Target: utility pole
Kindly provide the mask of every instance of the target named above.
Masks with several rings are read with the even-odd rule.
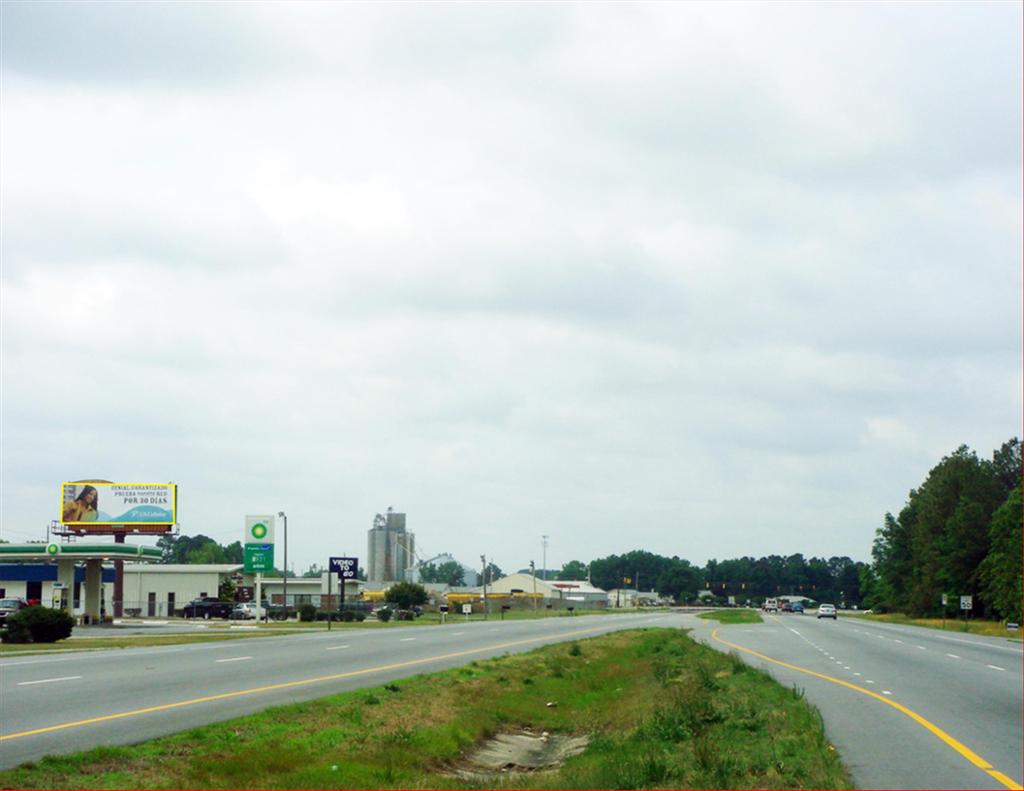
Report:
[[[487,564],[485,555],[481,555],[480,558],[482,564],[483,598],[483,603],[484,619],[487,620],[487,578],[486,574],[487,570]]]
[[[530,568],[533,586],[533,607],[535,611],[537,610],[536,587],[536,583],[535,564],[532,559],[530,562]]]
[[[545,582],[547,578],[546,550],[548,545],[548,535],[542,535],[542,574]]]

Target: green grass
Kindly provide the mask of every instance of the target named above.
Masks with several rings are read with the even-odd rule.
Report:
[[[197,621],[180,623],[193,623],[203,631],[168,634],[119,634],[113,629],[110,634],[98,637],[73,635],[70,639],[51,644],[0,644],[0,656],[29,653],[162,646],[180,644],[284,635],[290,633],[308,631],[327,631],[327,621],[302,622],[298,621],[260,623],[244,622],[245,629],[232,628],[232,622],[219,621]],[[449,615],[446,624],[441,623],[439,613],[429,612],[414,621],[401,621],[391,620],[385,623],[372,618],[362,622],[332,622],[331,630],[372,629],[392,629],[413,626],[455,626],[466,622],[463,615]],[[592,610],[575,612],[538,610],[537,614],[531,611],[514,611],[504,614],[507,620],[558,617],[576,617],[581,615],[606,614],[605,610]],[[500,613],[490,613],[488,620],[501,621]],[[469,620],[484,621],[483,614],[473,614]]]
[[[819,714],[796,693],[732,656],[696,643],[680,630],[651,629],[628,631],[543,648],[524,654],[474,662],[453,670],[274,709],[128,747],[106,747],[0,772],[0,788],[304,788],[450,788],[487,787],[557,789],[588,788],[850,788],[850,779],[825,735]],[[554,771],[498,776],[473,784],[450,775],[468,749],[497,733],[524,729],[590,736],[589,748]]]
[[[988,636],[1004,637],[1010,639],[1021,639],[1021,629],[1010,631],[1003,622],[972,619],[965,621],[961,618],[948,618],[944,621],[940,618],[916,618],[900,613],[870,614],[865,615],[856,611],[842,611],[841,616],[846,617],[851,615],[869,620],[966,633]]]
[[[0,644],[0,656],[30,653],[49,652],[84,651],[104,649],[165,646],[189,643],[222,642],[226,640],[245,639],[255,637],[269,637],[284,636],[281,632],[260,631],[230,632],[221,632],[196,634],[192,633],[179,634],[95,637],[62,640],[54,643]]]
[[[699,614],[698,617],[707,620],[717,620],[724,624],[741,624],[760,623],[764,621],[761,616],[756,610],[748,609],[724,609]]]

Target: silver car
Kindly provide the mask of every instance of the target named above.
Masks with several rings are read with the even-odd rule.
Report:
[[[818,609],[817,616],[818,619],[825,618],[832,618],[833,620],[837,620],[837,614],[836,607],[832,604],[821,604]]]

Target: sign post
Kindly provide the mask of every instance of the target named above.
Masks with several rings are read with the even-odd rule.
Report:
[[[358,569],[358,558],[354,557],[329,557],[329,587],[331,576],[336,573],[339,575],[339,585],[340,589],[339,602],[339,613],[343,611],[345,596],[345,585],[347,580],[357,579]],[[330,614],[327,619],[330,628]]]
[[[256,603],[258,620],[264,616],[262,604],[262,574],[274,570],[274,515],[246,515],[243,543],[244,572],[256,575]]]
[[[329,571],[328,576],[328,601],[330,601],[332,594],[332,588],[333,572]],[[330,632],[332,629],[332,613],[328,612],[328,616],[327,623],[328,623],[327,630]]]
[[[967,626],[966,625],[969,614],[973,606],[973,597],[970,595],[960,595],[960,609],[963,611],[965,624],[964,629],[966,630]]]

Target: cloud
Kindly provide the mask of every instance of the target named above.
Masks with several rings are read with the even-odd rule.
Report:
[[[1020,430],[1020,107],[1019,7],[608,5],[62,4],[4,3],[2,189],[3,525],[15,538],[41,534],[61,480],[88,476],[180,482],[182,531],[236,541],[244,514],[287,510],[294,526],[290,555],[301,567],[343,549],[358,554],[373,515],[390,504],[405,512],[427,554],[494,555],[502,567],[525,567],[545,533],[558,562],[644,548],[701,562],[711,556],[799,552],[866,558],[874,528],[941,456],[966,441],[984,454]]]

